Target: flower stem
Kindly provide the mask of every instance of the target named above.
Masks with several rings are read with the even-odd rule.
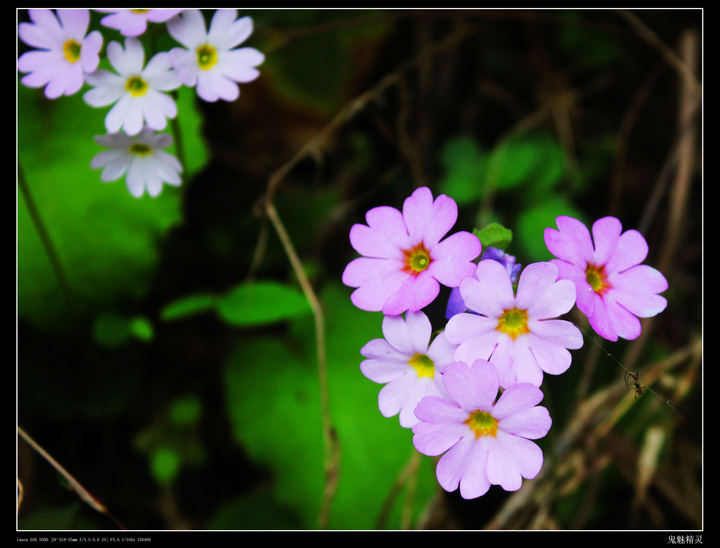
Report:
[[[33,197],[23,170],[18,161],[17,174],[17,178],[19,187],[22,194],[28,211],[52,266],[63,294],[68,304],[74,309],[75,300],[66,275],[56,250],[49,235]]]

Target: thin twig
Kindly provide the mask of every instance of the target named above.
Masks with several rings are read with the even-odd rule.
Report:
[[[297,164],[309,154],[314,154],[330,137],[339,128],[352,119],[369,104],[389,88],[402,82],[403,73],[418,66],[426,55],[432,55],[454,46],[470,34],[472,27],[463,27],[442,40],[428,45],[418,55],[389,74],[372,87],[350,102],[315,136],[304,144],[289,160],[270,175],[262,205],[262,209],[276,231],[313,313],[315,324],[319,382],[320,386],[325,462],[325,490],[317,525],[322,529],[326,528],[329,520],[330,508],[337,487],[340,453],[334,428],[330,416],[328,400],[326,349],[325,342],[325,321],[322,307],[284,225],[274,205],[274,198],[285,178]],[[257,267],[254,260],[253,268]]]
[[[98,512],[106,515],[121,529],[125,530],[125,527],[117,521],[103,504],[86,489],[63,467],[51,456],[31,437],[18,425],[17,430],[21,437],[39,454],[67,481],[69,485],[80,497],[85,502]]]
[[[318,374],[320,385],[321,408],[323,427],[325,454],[326,495],[323,501],[319,519],[319,525],[321,529],[327,526],[329,515],[329,510],[334,490],[329,488],[336,485],[338,466],[338,452],[336,448],[337,440],[330,418],[327,379],[327,363],[325,337],[325,321],[322,306],[308,278],[302,263],[296,252],[288,233],[273,203],[267,202],[265,208],[266,213],[278,236],[312,311],[315,323]]]
[[[701,91],[701,85],[693,71],[687,59],[682,59],[666,44],[641,20],[635,14],[628,10],[623,9],[617,11],[637,32],[643,39],[659,51],[665,61],[684,79],[694,95],[700,95]]]

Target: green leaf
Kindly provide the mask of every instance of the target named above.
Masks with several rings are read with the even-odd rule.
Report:
[[[216,303],[217,312],[224,321],[235,326],[251,326],[268,324],[300,316],[310,312],[310,306],[303,294],[298,290],[290,286],[276,282],[268,281],[261,281],[237,286],[226,294],[217,298]]]
[[[160,446],[152,451],[150,458],[150,468],[154,478],[159,484],[167,485],[173,482],[177,476],[181,467],[182,461],[181,457],[174,448],[166,446]]]
[[[297,530],[302,526],[298,518],[292,511],[278,503],[271,494],[264,491],[257,491],[236,499],[222,505],[206,523],[206,529],[211,530]]]
[[[512,240],[513,235],[511,230],[506,228],[497,222],[493,222],[481,229],[474,229],[473,233],[480,239],[483,249],[489,247],[493,247],[504,250],[507,250]]]
[[[180,298],[166,305],[160,312],[160,318],[165,321],[172,321],[182,319],[213,309],[215,305],[215,296],[207,293],[199,293]]]
[[[488,176],[498,190],[509,190],[530,182],[533,192],[540,190],[548,190],[561,181],[565,174],[565,164],[562,149],[555,138],[544,132],[537,132],[513,137],[504,142],[499,144],[493,149],[488,169]]]

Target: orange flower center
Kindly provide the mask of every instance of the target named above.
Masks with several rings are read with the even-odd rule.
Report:
[[[518,336],[530,333],[530,330],[528,326],[528,315],[526,310],[515,308],[505,310],[498,320],[497,330],[510,336],[514,341]]]
[[[601,296],[611,287],[607,279],[606,269],[604,265],[596,265],[592,263],[588,263],[586,269],[586,279],[588,283],[592,288],[594,292]]]
[[[498,421],[490,413],[478,410],[472,412],[465,422],[472,429],[475,434],[476,438],[484,436],[490,436],[495,437],[498,429]]]
[[[414,276],[420,275],[419,274],[428,268],[432,261],[429,251],[425,247],[423,242],[420,242],[419,244],[412,248],[403,251],[405,258],[405,265],[402,270]]]

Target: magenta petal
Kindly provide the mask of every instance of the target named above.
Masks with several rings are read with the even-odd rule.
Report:
[[[476,266],[472,261],[481,254],[481,245],[479,239],[474,235],[467,232],[459,232],[450,236],[432,248],[431,255],[433,261],[430,266],[429,271],[439,282],[448,287],[458,287],[463,279],[474,274]]]
[[[357,224],[352,227],[349,235],[351,244],[358,253],[367,257],[390,258],[401,260],[403,259],[402,249],[410,247],[411,243],[408,237],[402,215],[397,209],[386,206],[381,206],[369,210],[366,215],[367,225]]]
[[[608,273],[622,272],[630,268],[643,262],[647,256],[648,252],[648,245],[644,237],[637,230],[628,230],[620,236],[614,253],[609,259],[606,264],[606,269]]]
[[[342,277],[343,284],[358,288],[351,296],[352,302],[360,309],[370,311],[380,311],[389,297],[401,287],[407,276],[399,267],[396,261],[360,257],[350,262],[346,267]]]
[[[583,269],[584,270],[586,263],[592,261],[594,252],[590,233],[585,225],[576,219],[566,216],[560,216],[555,220],[559,230],[549,228],[545,230],[545,241],[549,250],[555,257],[569,262]]]
[[[592,231],[595,251],[592,263],[600,265],[604,265],[614,253],[622,231],[622,226],[619,220],[614,217],[605,217],[597,220],[593,224]]]
[[[407,311],[419,311],[433,301],[439,293],[440,289],[439,283],[431,276],[426,271],[415,277],[407,275],[405,279],[398,289],[386,299],[385,303],[381,309],[384,314],[391,315],[397,315]]]
[[[433,248],[453,226],[457,219],[457,206],[454,200],[444,195],[440,195],[433,201],[432,193],[428,188],[422,187],[414,191],[412,195],[405,200],[403,207],[403,215],[408,232],[414,241],[423,241],[428,249]]]
[[[611,277],[612,289],[608,292],[614,300],[618,302],[630,312],[641,317],[650,317],[656,315],[664,310],[667,304],[666,299],[656,294],[666,290],[668,286],[666,278],[658,271],[647,265],[637,265],[621,273]]]

